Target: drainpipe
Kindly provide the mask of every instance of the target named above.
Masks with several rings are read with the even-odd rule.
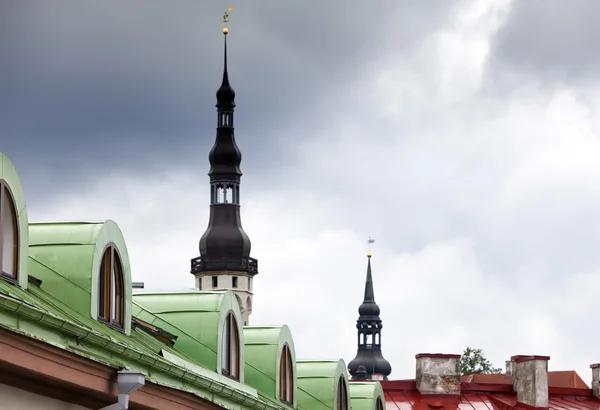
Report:
[[[118,402],[109,406],[101,408],[100,410],[127,410],[129,407],[129,395],[141,388],[145,383],[145,373],[138,371],[132,371],[122,370],[118,372]]]

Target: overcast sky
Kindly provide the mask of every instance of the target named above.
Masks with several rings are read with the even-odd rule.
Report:
[[[135,279],[153,290],[194,287],[188,261],[198,255],[198,241],[208,221],[208,151],[215,140],[215,95],[222,69],[221,15],[232,4],[229,41],[230,79],[236,91],[236,137],[243,154],[242,219],[259,265],[251,324],[288,324],[293,332],[298,358],[354,358],[356,351],[356,320],[364,289],[367,237],[373,237],[373,270],[376,299],[381,308],[383,353],[393,366],[392,378],[414,378],[414,354],[422,352],[460,353],[466,346],[481,348],[497,367],[514,354],[550,354],[550,370],[576,369],[587,382],[591,379],[588,364],[600,362],[596,305],[600,288],[600,56],[593,43],[600,35],[599,0],[480,0],[303,2],[160,0],[0,0],[0,149],[11,157],[22,177],[31,220],[116,220],[126,237]]]

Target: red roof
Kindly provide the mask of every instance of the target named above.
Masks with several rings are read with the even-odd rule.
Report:
[[[552,387],[579,388],[590,388],[575,371],[548,371],[548,385]],[[464,376],[461,379],[462,382],[472,383],[497,384],[512,384],[512,377],[501,374],[472,374],[474,375]]]
[[[462,378],[461,395],[422,395],[416,388],[415,380],[381,381],[385,396],[387,410],[531,410],[517,403],[517,399],[512,387],[512,377],[501,374],[496,375],[470,375]],[[559,372],[549,372],[549,410],[600,410],[600,399],[593,397],[592,391],[574,371],[563,371]]]

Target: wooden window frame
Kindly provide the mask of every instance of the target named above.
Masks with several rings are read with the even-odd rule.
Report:
[[[282,350],[280,360],[279,387],[279,398],[281,402],[291,406],[294,404],[294,380],[293,363],[290,349],[287,343],[285,344]]]
[[[222,352],[221,363],[222,373],[221,374],[239,382],[240,378],[240,339],[237,320],[233,312],[229,312],[225,320],[223,330],[222,336],[224,340],[221,345]],[[232,361],[236,361],[233,364]]]
[[[336,410],[349,410],[348,401],[348,394],[345,381],[343,376],[341,376],[338,381],[337,398],[337,406]]]
[[[17,281],[19,276],[19,249],[20,243],[19,224],[16,205],[13,194],[8,184],[4,180],[0,179],[0,275],[5,278],[11,281]],[[4,212],[10,212],[12,218],[14,231],[13,260],[13,269],[14,275],[8,273],[3,270],[4,242]],[[9,210],[4,209],[5,197],[7,194],[8,196]]]
[[[99,281],[98,320],[108,325],[121,331],[124,331],[125,315],[125,284],[122,260],[117,248],[114,244],[108,244],[104,250],[100,268]],[[114,269],[116,261],[117,269]]]

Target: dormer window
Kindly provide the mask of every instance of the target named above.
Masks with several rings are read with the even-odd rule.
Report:
[[[339,379],[338,383],[337,396],[337,405],[336,410],[347,410],[349,409],[348,404],[348,395],[346,387],[346,384],[343,376]]]
[[[377,399],[376,406],[376,410],[384,410],[383,403],[381,397],[378,397]]]
[[[222,339],[222,347],[221,358],[222,374],[236,380],[239,380],[240,370],[240,347],[238,327],[237,321],[233,313],[229,312],[224,324]]]
[[[281,401],[287,404],[293,405],[294,401],[294,392],[292,355],[288,345],[286,343],[282,350],[280,361],[279,391],[279,397]]]
[[[2,180],[0,180],[0,271],[2,275],[16,280],[18,276],[18,247],[19,242],[18,233],[18,221],[14,201],[10,190],[7,184]]]
[[[109,245],[106,249],[103,256],[100,269],[99,318],[100,320],[118,328],[124,328],[124,322],[125,300],[123,266],[118,251],[114,245]]]

